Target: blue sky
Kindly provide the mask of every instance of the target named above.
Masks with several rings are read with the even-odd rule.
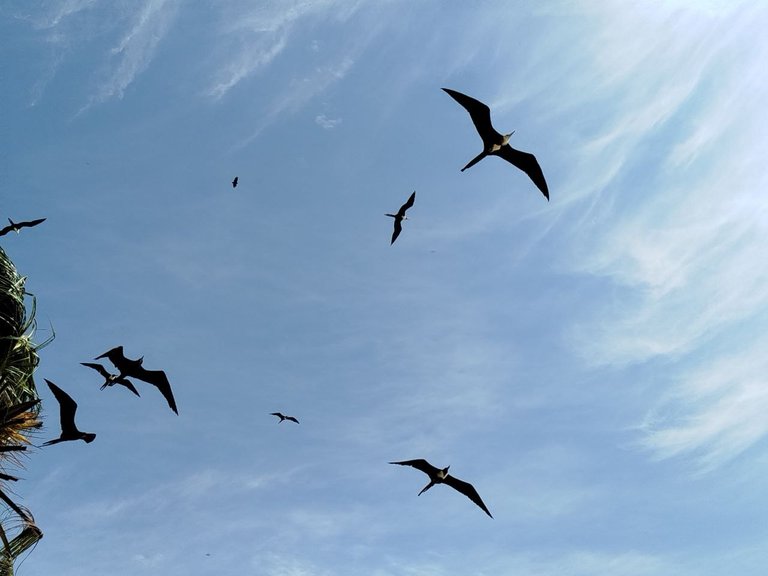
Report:
[[[49,220],[1,241],[37,299],[39,341],[55,333],[36,374],[47,424],[35,443],[57,436],[57,407],[42,378],[53,380],[77,400],[79,425],[98,439],[31,451],[15,495],[32,513],[46,536],[18,568],[19,575],[340,575],[409,576],[764,575],[768,547],[767,357],[768,277],[767,124],[765,120],[768,6],[759,2],[526,2],[363,2],[343,1],[217,2],[68,0],[37,5],[13,0],[0,6],[0,99],[0,218]],[[495,157],[458,172],[482,147],[467,113],[439,88],[453,88],[487,102],[499,131],[515,131],[511,145],[537,155],[551,190],[548,204],[524,174]],[[119,344],[150,368],[167,370],[181,414],[173,415],[157,391],[139,382],[140,400],[121,388],[99,391],[99,377],[79,364]],[[475,485],[495,519],[443,485],[417,497],[427,477],[386,462],[422,457]],[[389,246],[393,213],[415,189],[417,198],[396,244]],[[302,424],[277,423],[270,411],[297,415]]]

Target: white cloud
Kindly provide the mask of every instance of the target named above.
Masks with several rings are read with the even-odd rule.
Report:
[[[333,119],[329,118],[324,114],[320,114],[315,117],[315,122],[320,126],[325,129],[332,129],[339,125],[342,121],[341,117]]]
[[[240,147],[245,146],[260,134],[263,129],[285,113],[295,112],[312,100],[317,95],[322,93],[334,83],[344,78],[353,65],[355,60],[345,57],[341,62],[329,65],[317,67],[307,75],[292,81],[272,98],[272,103],[261,117],[253,132],[239,144]]]
[[[742,348],[738,362],[751,367],[764,366],[761,350],[744,342],[760,315],[768,312],[768,270],[759,264],[768,241],[768,199],[758,192],[768,187],[761,154],[768,146],[768,128],[759,119],[768,90],[761,71],[768,52],[768,42],[757,39],[759,18],[749,10],[713,16],[707,11],[641,11],[622,26],[620,18],[604,38],[596,69],[612,72],[600,85],[616,103],[606,106],[610,122],[602,122],[587,147],[576,153],[579,164],[572,179],[587,191],[575,194],[592,203],[587,215],[579,218],[571,233],[579,239],[570,255],[578,270],[605,278],[619,296],[601,305],[593,318],[573,331],[573,343],[590,364],[619,366],[657,360],[680,361],[685,369],[664,368],[677,374],[673,400],[656,408],[643,428],[648,434],[644,444],[663,457],[699,452],[703,466],[714,466],[745,450],[768,432],[762,422],[766,397],[760,393],[760,371],[735,371],[732,360],[710,355],[712,350]],[[630,30],[637,26],[659,40],[650,47],[623,48],[637,42]],[[567,210],[573,213],[585,203],[573,200]],[[659,417],[672,406],[676,415]],[[588,185],[595,179],[604,190]]]
[[[419,560],[405,563],[398,561],[391,562],[388,570],[380,570],[373,573],[382,576],[393,574],[406,574],[410,576],[446,576],[458,573],[463,569],[476,574],[503,574],[513,576],[590,576],[596,574],[620,574],[624,576],[656,576],[660,574],[694,574],[679,563],[660,556],[633,550],[612,552],[593,550],[574,550],[556,554],[539,555],[533,554],[489,554],[483,562],[476,559],[442,557],[439,561]]]
[[[266,39],[257,39],[250,45],[248,50],[240,53],[219,75],[219,77],[208,90],[208,95],[220,99],[242,80],[261,68],[268,65],[282,52],[286,45],[286,36],[282,34]]]
[[[689,372],[683,374],[676,390],[648,415],[642,428],[646,435],[642,444],[661,458],[690,454],[695,455],[702,470],[709,470],[733,458],[751,447],[768,433],[768,420],[764,417],[768,410],[768,358],[764,353],[768,342],[768,338],[760,338],[745,349],[728,356],[716,357]]]
[[[262,573],[268,576],[321,576],[332,573],[322,569],[318,566],[305,560],[301,560],[293,556],[283,555],[272,553],[267,553],[256,556],[252,561],[252,567]]]
[[[64,2],[60,2],[57,6],[39,17],[33,19],[34,26],[39,29],[47,29],[56,27],[64,20],[73,15],[95,5],[97,0],[65,0]]]
[[[220,35],[222,39],[230,38],[235,47],[229,50],[226,58],[229,63],[218,72],[206,94],[217,99],[224,96],[242,81],[270,64],[286,47],[289,39],[293,36],[296,25],[307,19],[331,14],[338,20],[344,21],[357,10],[358,3],[333,0],[301,1],[294,0],[289,2],[260,3],[255,7],[249,5],[251,11],[243,12],[239,5],[225,12],[223,19],[228,23],[221,28]],[[311,44],[312,50],[317,51],[317,42]]]
[[[131,28],[111,51],[112,56],[118,59],[107,79],[100,87],[89,103],[84,109],[95,103],[103,102],[113,97],[122,98],[126,89],[140,73],[144,71],[153,58],[158,45],[169,29],[177,12],[178,4],[175,0],[148,0],[139,12]]]

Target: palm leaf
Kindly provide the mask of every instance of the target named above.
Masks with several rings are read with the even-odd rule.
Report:
[[[17,478],[4,470],[10,464],[21,466],[19,456],[25,452],[29,432],[41,426],[39,418],[40,404],[32,374],[39,363],[38,350],[50,341],[53,337],[40,344],[34,344],[36,302],[34,298],[24,290],[25,278],[20,275],[4,251],[0,247],[0,510],[4,505],[6,512],[0,519],[0,576],[12,576],[15,559],[42,537],[42,532],[37,527],[28,511],[14,502],[7,494],[4,484]],[[13,532],[16,536],[8,537]],[[27,311],[27,300],[30,304]]]

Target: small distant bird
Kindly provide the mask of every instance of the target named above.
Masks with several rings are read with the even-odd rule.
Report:
[[[118,379],[123,379],[127,377],[132,377],[144,381],[153,385],[158,388],[167,401],[170,408],[178,415],[178,411],[171,387],[165,372],[160,370],[147,370],[142,366],[143,360],[143,356],[135,360],[126,358],[123,353],[123,346],[117,346],[94,359],[108,358],[114,365],[119,370]]]
[[[140,394],[130,381],[122,377],[118,374],[112,374],[105,369],[101,364],[95,363],[81,363],[81,365],[91,368],[99,372],[105,379],[105,381],[100,388],[102,390],[109,386],[110,387],[116,384],[123,385],[136,395],[140,397]]]
[[[402,231],[402,221],[407,220],[406,211],[414,205],[416,191],[414,191],[405,204],[402,205],[396,214],[384,214],[387,216],[394,218],[394,230],[391,239],[391,246]]]
[[[493,518],[487,507],[486,507],[478,493],[472,485],[456,478],[448,474],[448,470],[450,466],[440,469],[433,466],[423,459],[416,459],[406,461],[390,462],[390,464],[404,465],[413,467],[425,473],[429,476],[429,483],[419,492],[419,496],[436,484],[443,483],[448,485],[466,496],[484,511],[492,518]]]
[[[36,220],[20,222],[16,223],[9,218],[8,219],[10,225],[0,229],[0,236],[3,236],[12,231],[19,233],[20,229],[26,227],[33,227],[38,225],[46,220],[46,218],[36,219]]]
[[[280,419],[278,423],[282,423],[284,420],[288,420],[296,423],[299,424],[299,422],[295,417],[291,416],[286,416],[279,412],[271,413],[271,414],[280,418]]]
[[[549,201],[549,194],[548,187],[541,168],[534,155],[517,150],[508,145],[509,140],[514,131],[508,134],[501,134],[494,129],[491,123],[489,106],[471,97],[450,89],[441,88],[467,110],[483,142],[484,150],[461,169],[462,172],[489,155],[496,155],[509,162],[527,174]]]
[[[81,432],[77,428],[75,422],[75,415],[77,408],[76,402],[66,393],[52,382],[46,379],[45,380],[59,403],[60,407],[60,422],[62,431],[59,438],[44,442],[43,447],[64,441],[83,440],[87,443],[93,442],[97,434]]]
[[[235,188],[237,187],[239,178],[237,176],[233,179],[232,183],[232,187]]]

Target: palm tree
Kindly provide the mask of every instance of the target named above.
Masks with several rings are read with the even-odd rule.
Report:
[[[5,252],[0,247],[0,511],[0,569],[0,576],[13,576],[14,560],[42,537],[42,532],[38,529],[30,512],[17,504],[8,496],[6,486],[8,482],[13,482],[18,479],[5,471],[8,464],[20,466],[19,457],[30,442],[27,437],[29,430],[41,427],[39,416],[39,400],[32,375],[38,363],[37,351],[43,345],[35,345],[32,340],[35,324],[35,311],[34,298],[31,299],[31,308],[28,315],[25,305],[24,277],[20,276]]]

